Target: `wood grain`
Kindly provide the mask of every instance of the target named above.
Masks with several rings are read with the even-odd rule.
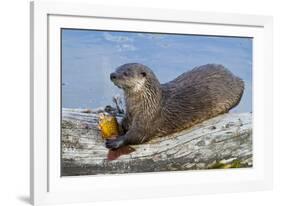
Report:
[[[98,129],[98,115],[105,111],[101,108],[96,110],[70,109],[63,109],[62,114],[62,176],[84,175],[107,174],[120,174],[125,173],[171,171],[198,169],[229,168],[233,168],[252,167],[252,113],[230,113],[222,115],[206,121],[191,128],[165,137],[155,139],[145,144],[127,147],[114,151],[110,151],[105,148],[103,140]]]

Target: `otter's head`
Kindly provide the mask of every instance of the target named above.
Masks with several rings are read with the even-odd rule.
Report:
[[[146,88],[150,82],[158,82],[158,81],[155,76],[151,69],[150,70],[147,66],[137,63],[128,63],[130,64],[125,64],[121,66],[116,69],[116,72],[111,73],[110,76],[111,81],[118,87],[122,89],[126,92],[137,92],[142,90]]]

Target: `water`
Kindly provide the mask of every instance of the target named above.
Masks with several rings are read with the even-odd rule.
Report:
[[[224,65],[236,75],[243,79],[245,83],[245,89],[244,94],[239,105],[232,112],[252,112],[252,38],[226,37],[205,36],[193,35],[174,35],[145,33],[123,32],[110,32],[90,30],[64,29],[62,33],[62,106],[69,108],[95,108],[113,104],[111,98],[115,95],[122,95],[122,91],[112,84],[109,78],[110,73],[114,71],[120,65],[131,62],[136,62],[144,64],[151,68],[159,79],[162,84],[173,79],[182,73],[188,71],[194,67],[209,63],[215,63]]]

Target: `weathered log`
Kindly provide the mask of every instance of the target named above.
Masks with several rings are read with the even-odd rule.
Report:
[[[115,174],[137,172],[150,172],[201,169],[224,168],[233,168],[252,167],[252,124],[251,113],[230,113],[222,115],[206,121],[191,128],[165,137],[154,139],[145,144],[124,148],[119,151],[110,151],[105,148],[103,140],[97,127],[99,113],[104,112],[103,109],[92,110],[74,109],[63,109],[62,116],[62,176],[105,174]],[[123,154],[118,158],[119,153]]]

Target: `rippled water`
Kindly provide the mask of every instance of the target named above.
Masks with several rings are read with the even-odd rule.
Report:
[[[149,66],[155,73],[162,84],[173,79],[182,73],[191,69],[196,66],[211,63],[222,64],[245,81],[246,88],[240,103],[233,111],[238,112],[247,112],[252,111],[252,38],[220,37],[192,35],[176,35],[124,32],[109,32],[90,30],[80,30],[64,29],[62,33],[62,106],[69,108],[95,108],[112,104],[112,97],[115,95],[122,95],[121,90],[114,86],[109,78],[109,74],[113,71],[120,65],[131,62],[137,62]]]

